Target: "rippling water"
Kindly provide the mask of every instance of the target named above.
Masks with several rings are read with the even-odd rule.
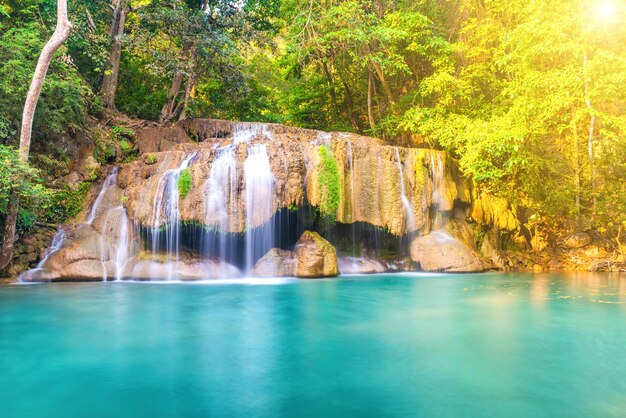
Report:
[[[278,417],[365,417],[419,416],[424,417],[623,417],[626,413],[626,276],[590,275],[408,275],[356,277],[316,281],[253,281],[224,284],[156,284],[124,283],[12,286],[0,287],[0,417]]]

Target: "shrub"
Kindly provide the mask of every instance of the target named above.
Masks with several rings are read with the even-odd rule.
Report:
[[[91,188],[91,183],[87,182],[80,182],[76,189],[67,186],[63,189],[56,191],[53,195],[50,204],[45,209],[45,221],[52,223],[63,223],[72,218],[76,217],[83,209],[85,201]]]
[[[180,197],[184,199],[190,191],[192,183],[192,176],[190,170],[187,168],[180,173],[177,183]]]
[[[157,158],[156,154],[152,153],[149,153],[146,160],[146,164],[149,165],[155,164],[157,162]]]

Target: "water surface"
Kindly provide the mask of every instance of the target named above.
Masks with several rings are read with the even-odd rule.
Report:
[[[483,275],[387,275],[314,281],[276,280],[257,286],[255,281],[225,284],[169,284],[124,283],[10,286],[0,287],[0,418],[60,417],[349,417],[457,417],[624,417],[626,406],[626,275],[527,275],[487,274]]]

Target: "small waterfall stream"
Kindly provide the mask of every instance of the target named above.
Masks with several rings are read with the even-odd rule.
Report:
[[[354,174],[353,155],[352,142],[348,140],[347,143],[348,163],[350,175],[350,186],[351,208],[351,217],[350,219],[352,223],[351,225],[352,231],[352,247],[353,259],[356,260],[357,256],[357,241],[356,232],[355,209],[356,202],[355,199],[355,181]]]
[[[178,181],[181,174],[184,170],[190,166],[197,153],[190,154],[183,160],[178,168],[167,170],[161,177],[157,186],[157,190],[153,204],[151,224],[152,230],[152,249],[153,259],[157,259],[158,255],[161,250],[165,251],[168,269],[165,277],[169,280],[175,279],[175,273],[171,261],[178,261],[180,253],[180,201]],[[164,248],[162,248],[164,238]]]
[[[99,210],[103,199],[107,191],[113,186],[117,184],[118,167],[114,167],[109,175],[107,176],[99,193],[91,208],[89,216],[86,222],[88,224],[92,224],[95,219],[98,215]]]
[[[111,209],[106,212],[106,216],[103,222],[103,230],[106,231],[106,236],[101,237],[103,248],[107,249],[110,262],[113,264],[114,269],[112,277],[117,281],[121,280],[125,268],[130,258],[130,252],[132,227],[127,215],[126,210],[120,202],[120,205]],[[103,281],[106,281],[111,276],[106,268],[105,255],[100,256],[104,271],[103,276]]]
[[[237,209],[237,162],[235,158],[235,146],[227,146],[218,151],[217,157],[211,167],[210,175],[205,185],[207,199],[205,205],[205,224],[210,225],[214,224],[213,220],[218,219],[219,230],[217,234],[209,234],[208,239],[212,241],[205,244],[205,253],[212,255],[219,255],[220,259],[224,260],[234,255],[235,247],[233,241],[227,242],[228,229],[229,225],[229,217],[235,218]]]
[[[44,265],[53,254],[61,248],[66,236],[64,228],[59,228],[56,232],[53,238],[49,247],[45,250],[43,258],[39,261],[35,268],[26,271],[22,273],[18,276],[18,282],[22,282],[27,280],[32,277],[37,273],[43,270]]]
[[[245,264],[246,272],[250,271],[258,258],[265,254],[274,245],[274,222],[272,216],[275,210],[274,203],[274,177],[272,173],[266,144],[253,144],[248,147],[248,155],[244,163],[244,172],[246,192],[245,200],[246,204]],[[264,223],[267,218],[271,220]]]
[[[232,133],[233,137],[233,143],[236,145],[243,143],[247,143],[258,137],[265,137],[270,140],[274,140],[273,134],[268,124],[247,122],[238,122],[233,124],[233,129]]]
[[[398,148],[394,147],[395,152],[396,164],[399,172],[400,180],[400,196],[404,211],[405,215],[405,220],[404,231],[406,232],[413,231],[415,227],[415,221],[414,210],[412,205],[409,199],[406,194],[405,184],[404,179],[404,167],[401,161]]]

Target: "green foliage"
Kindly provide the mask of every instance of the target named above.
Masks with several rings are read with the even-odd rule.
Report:
[[[115,144],[113,136],[105,129],[101,129],[99,128],[92,131],[93,132],[94,148],[93,155],[96,160],[97,161],[102,164],[107,164],[111,163],[115,160],[116,152]]]
[[[192,183],[192,178],[191,171],[187,168],[181,172],[178,178],[177,183],[179,193],[180,197],[184,199],[188,194],[191,189]]]
[[[92,131],[95,146],[93,156],[100,164],[109,164],[116,161],[124,163],[130,162],[137,158],[138,154],[138,149],[135,144],[134,131],[128,128],[119,126],[113,126],[110,130],[103,128],[97,128]]]
[[[149,153],[146,159],[146,164],[148,165],[152,165],[156,163],[157,162],[157,158],[156,154],[152,153]]]
[[[22,2],[9,2],[0,17],[0,142],[5,143],[16,139],[20,126],[24,101],[39,54],[48,37],[56,19],[56,10],[51,7],[43,6],[41,1],[33,0],[26,0]],[[89,100],[92,96],[89,87],[85,84],[75,66],[68,60],[63,58],[68,51],[64,45],[51,63],[37,108],[33,124],[33,139],[34,145],[45,138],[65,136],[68,131],[75,131],[83,128]],[[10,10],[11,19],[1,16]]]
[[[92,184],[89,182],[80,182],[75,190],[68,186],[64,186],[64,188],[55,192],[52,196],[51,201],[44,207],[45,211],[44,218],[46,222],[55,223],[63,223],[70,219],[74,218],[81,213],[84,208],[86,199],[91,189]]]
[[[325,146],[318,147],[318,154],[320,158],[320,164],[318,170],[318,179],[321,190],[320,213],[328,221],[334,222],[340,201],[340,182],[338,166],[333,154],[331,150]]]
[[[0,145],[0,217],[6,214],[7,206],[11,193],[16,193],[19,197],[24,213],[35,210],[39,207],[46,204],[50,197],[50,191],[44,186],[38,170],[20,160],[17,152],[14,148]]]

